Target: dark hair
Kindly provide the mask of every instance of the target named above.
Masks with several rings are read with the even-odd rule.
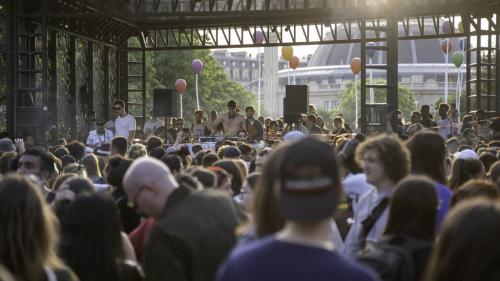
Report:
[[[210,152],[203,156],[202,162],[202,166],[204,167],[208,167],[211,166],[220,159],[216,156],[218,155],[212,152]]]
[[[74,157],[77,162],[81,160],[84,157],[85,153],[85,145],[78,141],[74,140],[69,143],[68,144],[66,147],[68,150],[70,155]]]
[[[475,134],[474,130],[471,128],[467,128],[462,131],[462,136],[466,137],[465,136],[471,133]]]
[[[63,168],[69,164],[76,163],[76,159],[73,156],[69,155],[65,155],[60,158],[62,163]]]
[[[489,170],[488,174],[492,181],[493,182],[495,183],[500,177],[500,161],[496,161],[493,165],[492,164]]]
[[[182,161],[180,157],[179,156],[170,154],[171,155],[167,155],[161,158],[161,161],[168,166],[168,167],[172,173],[181,172],[183,169]]]
[[[119,280],[118,275],[118,265],[117,261],[123,257],[123,253],[120,230],[121,228],[117,209],[111,198],[103,194],[94,193],[89,195],[77,197],[67,210],[67,214],[61,223],[62,229],[62,236],[61,255],[67,264],[76,274],[80,280]]]
[[[69,155],[69,151],[66,147],[60,146],[62,147],[59,147],[55,150],[53,154],[57,157],[62,160],[62,157],[66,155]]]
[[[261,173],[257,172],[255,172],[250,174],[249,174],[246,180],[248,183],[249,187],[253,190],[255,190],[257,183],[261,176]]]
[[[196,144],[192,146],[191,149],[194,155],[195,153],[195,156],[198,152],[203,150],[203,147],[200,145],[198,144]]]
[[[233,160],[219,160],[213,164],[213,166],[222,168],[223,169],[227,172],[232,175],[231,188],[233,191],[233,195],[235,196],[241,193],[241,190],[243,182],[243,173],[237,163]]]
[[[49,174],[49,178],[55,171],[54,160],[51,155],[48,151],[36,148],[30,148],[25,151],[21,156],[24,155],[28,155],[38,157],[40,160],[40,165],[41,163],[40,170],[43,171],[47,171]]]
[[[391,197],[388,220],[384,234],[406,235],[414,238],[431,242],[434,240],[437,215],[438,199],[433,181],[426,177],[418,176],[413,176],[405,179],[400,182]]]
[[[388,178],[390,178],[393,182],[397,182],[406,176],[410,170],[410,154],[408,150],[398,138],[393,135],[380,135],[369,139],[359,146],[356,151],[356,159],[358,163],[362,163],[364,154],[367,150],[373,150],[377,151],[379,157],[384,167],[384,171]]]
[[[106,181],[110,184],[117,188],[123,188],[122,182],[125,174],[127,170],[132,163],[132,161],[124,158],[120,156],[112,156],[108,161],[108,163],[105,169]]]
[[[482,197],[495,200],[498,200],[499,196],[499,193],[496,187],[496,185],[488,181],[482,180],[470,180],[465,183],[459,187],[455,191],[451,200],[451,206],[454,206],[461,202],[465,200],[470,200],[470,199]]]
[[[237,145],[238,149],[240,150],[242,155],[254,154],[255,152],[255,150],[253,146],[247,143],[243,142],[239,142]]]
[[[202,164],[203,157],[209,152],[206,150],[202,150],[195,153],[194,163],[195,165],[199,166],[203,165]]]
[[[157,148],[153,148],[149,153],[149,156],[153,157],[157,159],[161,159],[165,154],[165,150],[164,149],[160,147],[155,147]]]
[[[236,107],[236,102],[234,100],[230,100],[227,105],[228,107],[232,107],[230,108]]]
[[[409,140],[407,144],[411,157],[411,169],[414,174],[425,175],[442,184],[446,183],[446,180],[444,163],[446,155],[446,148],[444,140],[440,135],[435,132],[429,131],[424,131],[416,134]]]
[[[70,178],[78,176],[77,174],[73,173],[66,173],[58,176],[55,180],[52,186],[52,190],[55,192],[57,192],[57,191],[60,187],[64,181]]]
[[[128,142],[126,138],[125,137],[117,136],[119,137],[114,137],[111,142],[111,148],[116,150],[118,153],[119,154],[123,156],[126,155],[128,147]]]
[[[448,111],[450,110],[450,106],[446,103],[440,103],[438,107],[440,111],[440,109],[446,109]]]
[[[245,112],[251,110],[255,111],[254,107],[252,106],[248,106],[245,108]]]
[[[500,273],[497,262],[500,258],[500,252],[497,247],[492,244],[500,235],[500,203],[489,200],[477,199],[469,202],[465,202],[460,204],[451,210],[445,221],[440,237],[430,259],[425,276],[422,280],[431,281],[451,281],[464,280],[471,281],[500,280]]]
[[[473,178],[477,175],[484,169],[483,164],[479,160],[473,159],[464,159],[458,158],[454,160],[452,167],[451,176],[449,182],[449,186],[452,191],[456,190],[460,185]]]
[[[194,169],[190,171],[190,173],[193,177],[197,178],[199,182],[203,185],[204,188],[214,188],[216,184],[216,181],[217,177],[214,172],[204,168],[194,168]]]
[[[159,137],[153,136],[149,138],[147,142],[147,149],[148,153],[152,151],[155,148],[161,147],[163,144],[162,140]]]
[[[96,190],[92,183],[89,179],[80,176],[76,176],[66,179],[63,183],[68,186],[68,190],[69,189],[78,196],[78,195],[95,193],[97,191]]]
[[[486,171],[489,171],[491,166],[497,161],[498,161],[498,159],[495,154],[494,156],[492,153],[486,152],[480,155],[479,159],[482,163],[485,168]]]
[[[122,100],[116,100],[114,103],[114,105],[118,105],[117,104],[123,107],[124,109],[125,105],[125,102]]]

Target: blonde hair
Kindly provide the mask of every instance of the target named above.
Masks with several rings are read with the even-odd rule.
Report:
[[[145,156],[147,155],[147,151],[145,146],[141,144],[135,143],[137,144],[132,144],[129,149],[127,154],[129,159],[134,160],[140,157]]]
[[[15,276],[16,280],[28,281],[37,280],[42,276],[45,267],[57,269],[62,268],[62,263],[56,254],[58,225],[56,218],[52,211],[46,203],[39,186],[35,186],[28,178],[18,175],[8,175],[0,181],[0,259],[11,273]]]
[[[82,163],[86,171],[88,176],[96,176],[101,177],[101,171],[100,171],[97,157],[93,154],[89,154],[82,158]]]

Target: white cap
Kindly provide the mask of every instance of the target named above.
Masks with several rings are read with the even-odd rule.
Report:
[[[479,160],[479,157],[477,153],[470,149],[465,149],[465,150],[458,152],[457,151],[454,155],[455,159],[472,159]]]
[[[292,142],[300,139],[305,137],[305,136],[302,132],[298,131],[290,131],[284,135],[283,140],[286,142]]]

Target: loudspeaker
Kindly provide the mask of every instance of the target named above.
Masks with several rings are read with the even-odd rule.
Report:
[[[177,117],[179,109],[179,100],[178,93],[173,89],[155,89],[153,93],[153,117]]]
[[[290,123],[298,121],[300,114],[304,114],[307,113],[307,109],[309,102],[309,93],[307,85],[286,85],[286,95],[284,99],[283,104],[284,119],[285,123]]]

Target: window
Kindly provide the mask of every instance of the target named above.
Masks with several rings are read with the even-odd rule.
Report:
[[[225,68],[224,70],[228,77],[231,78],[231,72],[230,68]]]
[[[226,61],[224,60],[222,62],[224,67],[225,65],[226,67]]]
[[[233,77],[231,77],[235,80],[239,80],[240,78],[240,70],[238,69],[233,69]]]
[[[251,80],[250,79],[250,73],[249,69],[243,69],[242,72],[242,80],[247,81]]]
[[[255,80],[259,78],[259,71],[257,70],[253,70],[252,73],[252,79]]]
[[[246,62],[242,62],[241,65],[242,68],[244,68],[246,64],[244,63]]]

